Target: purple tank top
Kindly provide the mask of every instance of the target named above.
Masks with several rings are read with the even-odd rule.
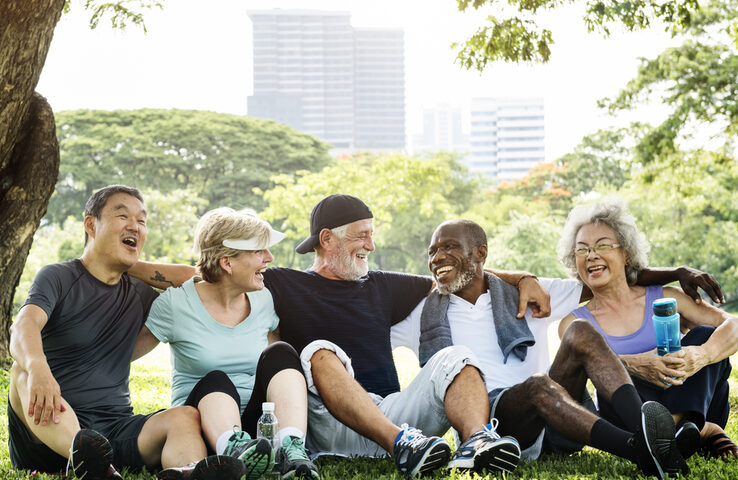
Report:
[[[645,303],[646,307],[644,313],[643,321],[639,329],[633,333],[625,336],[614,336],[606,334],[588,309],[584,306],[575,309],[572,313],[575,317],[588,320],[591,323],[600,331],[613,351],[617,354],[635,354],[650,351],[656,348],[656,341],[655,332],[652,319],[652,304],[654,300],[662,298],[663,294],[663,289],[660,285],[646,286],[646,296]]]

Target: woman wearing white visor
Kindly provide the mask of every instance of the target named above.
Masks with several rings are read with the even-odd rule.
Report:
[[[273,259],[268,249],[286,237],[250,211],[238,211],[228,208],[219,208],[206,213],[199,221],[195,237],[195,249],[199,252],[198,275],[177,288],[169,288],[154,301],[143,331],[148,341],[141,342],[147,351],[160,341],[170,344],[172,361],[172,405],[189,405],[199,410],[203,435],[209,448],[218,454],[236,457],[245,463],[247,480],[256,479],[273,467],[275,460],[283,478],[318,478],[317,469],[306,454],[303,441],[307,426],[307,390],[298,355],[290,345],[278,341],[277,329],[279,321],[274,309],[271,293],[265,288],[262,273]],[[253,440],[263,402],[274,402],[280,429],[278,435],[279,447],[275,453],[267,440]],[[169,469],[158,473],[161,479],[187,478],[190,474],[179,469]]]

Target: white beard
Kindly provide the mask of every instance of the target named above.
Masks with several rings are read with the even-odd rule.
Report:
[[[338,252],[333,256],[327,260],[329,269],[337,276],[342,279],[355,281],[368,274],[368,262],[359,262],[356,258],[350,255],[342,240]],[[369,251],[362,249],[356,253],[368,255]]]

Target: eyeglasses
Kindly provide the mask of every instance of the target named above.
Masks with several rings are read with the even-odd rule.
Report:
[[[598,254],[603,254],[608,252],[621,246],[620,244],[598,244],[593,247],[579,247],[574,250],[574,256],[588,256],[591,250]]]

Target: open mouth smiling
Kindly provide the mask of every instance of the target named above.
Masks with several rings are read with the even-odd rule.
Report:
[[[137,246],[137,238],[134,236],[127,236],[122,239],[122,243],[127,246],[135,249]]]

